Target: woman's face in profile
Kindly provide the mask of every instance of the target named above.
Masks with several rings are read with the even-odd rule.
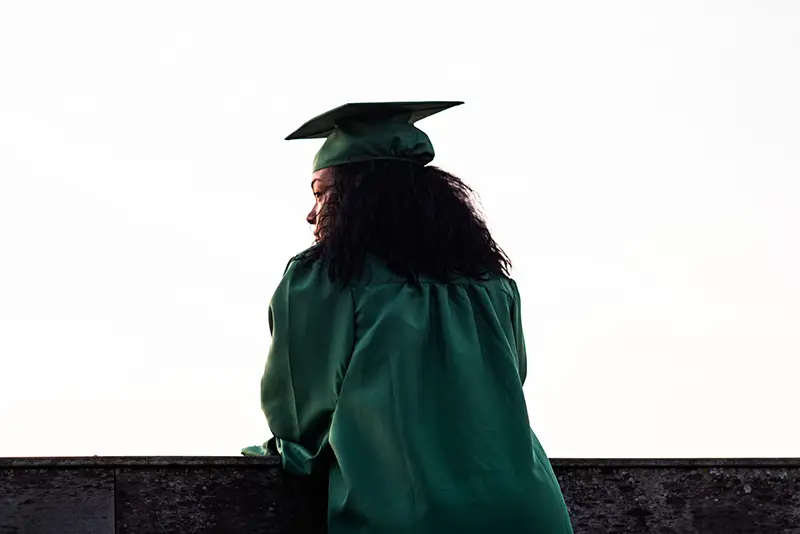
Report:
[[[312,173],[311,189],[315,198],[314,206],[307,216],[306,221],[314,227],[313,231],[316,242],[320,240],[319,231],[319,214],[331,189],[333,182],[332,170],[329,167]]]

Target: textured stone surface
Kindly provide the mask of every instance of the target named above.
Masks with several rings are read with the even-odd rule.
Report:
[[[79,534],[108,534],[114,532],[114,470],[90,468],[77,469],[61,468],[8,468],[0,464],[0,533],[5,534]]]
[[[125,467],[117,470],[116,531],[128,534],[149,534],[153,532],[186,533],[213,532],[294,532],[301,534],[314,532],[310,519],[310,514],[295,485],[278,468],[236,467],[229,468],[201,466],[175,467]],[[156,524],[162,530],[154,530]]]
[[[310,510],[297,480],[283,475],[275,459],[269,458],[22,458],[0,459],[0,534],[21,533],[195,533],[216,532],[311,533],[318,530],[311,523]],[[721,533],[800,534],[800,459],[742,460],[552,460],[569,506],[576,534],[650,533],[661,534]]]
[[[737,534],[742,533],[800,533],[800,470],[796,467],[644,467],[578,467],[568,468],[561,466],[558,473],[576,532],[588,534],[623,533],[656,533],[660,534],[711,533]]]

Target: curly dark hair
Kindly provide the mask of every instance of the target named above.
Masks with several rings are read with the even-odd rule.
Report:
[[[344,283],[360,276],[368,253],[381,258],[392,271],[413,283],[418,283],[420,276],[426,276],[445,283],[455,275],[484,280],[489,275],[509,275],[511,262],[494,240],[473,201],[474,192],[460,179],[436,167],[396,160],[376,160],[332,167],[332,186],[319,216],[319,242],[300,256],[303,262],[324,262],[332,279]]]

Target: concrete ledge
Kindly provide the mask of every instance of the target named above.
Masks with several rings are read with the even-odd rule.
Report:
[[[159,532],[182,533],[218,532],[313,533],[309,511],[296,480],[283,474],[275,458],[229,457],[93,457],[85,458],[0,458],[0,533],[120,533],[131,534]],[[781,459],[566,459],[553,461],[578,534],[639,533],[677,534],[692,533],[718,533],[800,534],[800,458]]]

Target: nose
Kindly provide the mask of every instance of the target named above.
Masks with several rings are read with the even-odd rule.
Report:
[[[307,223],[313,226],[316,222],[317,211],[316,204],[308,214],[306,218]]]

